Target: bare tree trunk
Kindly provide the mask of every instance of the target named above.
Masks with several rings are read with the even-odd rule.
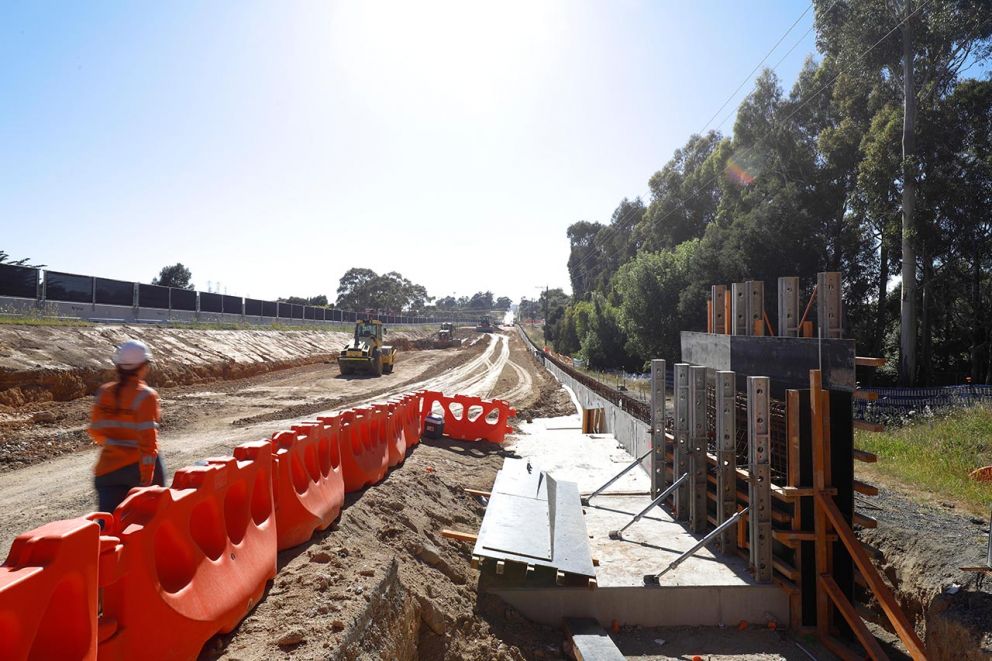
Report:
[[[887,290],[889,275],[889,266],[888,245],[883,230],[880,249],[880,268],[878,286],[878,299],[876,317],[875,348],[875,355],[881,356],[885,344],[884,339],[887,322]]]
[[[919,382],[929,386],[933,382],[932,365],[932,332],[934,307],[933,294],[933,264],[929,246],[924,245],[923,249],[922,306],[920,312],[920,335],[919,342],[921,350],[919,360],[919,371],[920,375]]]
[[[983,325],[983,311],[981,303],[981,260],[979,242],[974,240],[973,264],[972,269],[971,303],[973,318],[972,326],[971,357],[971,375],[974,383],[982,383],[985,379],[985,366],[982,361],[982,347],[986,334]]]
[[[902,276],[900,350],[900,382],[904,385],[915,385],[917,373],[916,345],[917,341],[917,314],[916,301],[917,295],[915,241],[915,195],[916,191],[915,136],[916,101],[913,77],[913,49],[911,20],[906,20],[903,30],[904,123],[902,141],[903,153]],[[911,14],[912,0],[905,0],[907,18]]]

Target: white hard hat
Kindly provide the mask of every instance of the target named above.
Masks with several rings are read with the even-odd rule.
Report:
[[[128,340],[122,344],[117,348],[113,357],[114,364],[125,369],[135,369],[143,364],[152,360],[152,355],[147,345],[140,341],[136,340]]]

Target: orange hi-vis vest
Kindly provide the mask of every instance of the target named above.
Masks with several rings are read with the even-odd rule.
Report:
[[[94,471],[98,477],[137,462],[143,479],[147,481],[151,479],[158,452],[157,439],[160,416],[159,397],[155,390],[138,380],[133,380],[121,386],[118,393],[116,381],[105,384],[97,391],[88,432],[97,444],[103,446]]]

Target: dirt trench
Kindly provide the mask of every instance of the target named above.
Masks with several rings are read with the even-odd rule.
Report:
[[[532,623],[497,598],[477,592],[478,572],[471,567],[472,544],[443,538],[439,532],[445,528],[477,533],[484,511],[484,501],[463,491],[467,488],[489,490],[506,454],[499,445],[468,442],[423,440],[381,484],[348,496],[341,517],[330,530],[318,534],[306,544],[279,554],[279,573],[264,599],[236,630],[207,644],[200,658],[250,661],[275,658],[442,660],[561,659],[561,631]],[[511,360],[517,359],[535,388],[511,402],[521,408],[574,412],[574,407],[549,375],[522,355],[516,342],[511,342]],[[507,366],[492,395],[497,397],[518,387],[517,372]]]
[[[872,553],[875,565],[883,574],[926,646],[931,659],[992,660],[992,577],[961,571],[961,567],[983,565],[988,542],[988,520],[959,512],[949,503],[921,504],[919,494],[905,494],[893,487],[880,487],[879,496],[859,500],[858,507],[878,520],[878,528],[858,530],[858,536]],[[868,601],[869,613],[876,624],[891,632],[887,619],[876,602]]]

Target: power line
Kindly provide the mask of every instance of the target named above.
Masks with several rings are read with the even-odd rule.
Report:
[[[713,115],[699,132],[701,134],[708,128],[710,124],[723,110],[727,105],[748,82],[754,74],[771,55],[788,35],[809,11],[813,6],[812,2],[793,23],[766,54],[751,71],[747,76],[727,98],[717,111]]]
[[[933,0],[927,0],[900,21],[889,31],[873,44],[853,59],[851,63],[859,61],[866,56],[909,20],[933,2]],[[808,104],[834,83],[847,70],[842,68],[839,72],[828,81],[822,85],[780,122],[785,123],[789,121]],[[716,174],[699,187],[686,199],[694,199],[702,192],[714,183],[719,178],[720,174]],[[737,155],[749,155],[750,152],[763,145],[763,141],[759,140],[754,144],[741,150]],[[675,213],[676,208],[659,218],[661,222]],[[582,265],[594,255],[591,253],[579,263]],[[834,7],[839,0],[835,0],[828,11]]]
[[[727,98],[706,124],[698,133],[702,135],[711,123],[751,78],[754,74],[809,11],[814,6],[812,2],[800,15],[752,70],[748,75]],[[788,54],[792,52],[795,48],[815,26],[815,21],[814,25],[810,27],[800,40],[796,42],[776,64],[773,69],[777,68]],[[596,254],[590,253],[577,263],[578,267],[585,266],[586,262]],[[840,0],[835,0],[833,4],[826,10],[825,14],[829,13]],[[631,211],[617,220],[618,223],[627,220]],[[644,193],[645,197],[650,195],[650,189]],[[717,128],[721,127],[726,121],[726,117]],[[661,219],[667,218],[668,214]],[[635,200],[642,197],[638,196]]]

